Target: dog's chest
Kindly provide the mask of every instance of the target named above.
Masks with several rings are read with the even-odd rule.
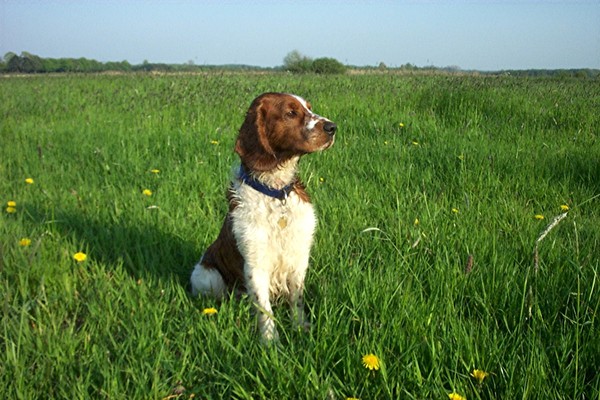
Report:
[[[251,188],[243,186],[238,189],[237,206],[231,213],[236,238],[243,251],[247,244],[258,250],[269,252],[271,256],[277,255],[281,257],[285,256],[293,258],[295,254],[309,252],[316,223],[316,218],[312,204],[301,200],[295,193],[291,193],[286,200],[281,200],[264,195]]]

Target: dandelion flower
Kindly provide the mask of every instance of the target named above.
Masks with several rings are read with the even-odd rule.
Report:
[[[405,124],[401,122],[400,121],[399,126],[400,128],[404,128],[405,126]]]
[[[218,312],[216,308],[214,308],[210,307],[212,308],[207,308],[203,309],[202,314],[205,315],[212,315],[217,313]]]
[[[143,195],[148,196],[152,196],[152,191],[148,189],[144,189],[142,192]]]
[[[452,400],[466,400],[466,398],[462,396],[455,392],[448,394],[449,399]]]
[[[6,209],[6,212],[10,214],[15,213],[17,211],[16,208],[16,203],[14,202],[8,202],[8,205]],[[14,205],[11,205],[12,204]]]
[[[25,181],[25,183],[29,184],[33,184],[34,182],[35,181],[31,178],[26,178]]]
[[[380,362],[379,358],[375,355],[370,353],[362,357],[362,362],[364,367],[370,370],[379,370],[380,368]]]
[[[87,259],[87,255],[85,253],[81,252],[78,252],[73,255],[73,259],[77,261],[78,262],[82,262],[86,260]]]
[[[564,204],[560,206],[561,211],[565,212],[568,211],[569,211],[570,207],[568,205]]]
[[[420,223],[419,219],[417,218],[415,218],[414,222],[414,226],[418,226]]]
[[[211,140],[210,144],[211,143],[213,145],[218,145],[219,143],[219,141],[215,140]]]
[[[471,376],[477,380],[480,385],[484,379],[489,375],[488,373],[482,370],[476,369],[474,369],[471,374]]]
[[[21,240],[20,238],[19,244],[20,246],[25,247],[29,246],[31,243],[31,239],[27,238],[22,238]]]
[[[154,174],[157,174],[161,171],[158,169],[152,169],[150,172]]]
[[[540,214],[537,214],[533,217],[537,220],[543,220],[544,218],[544,216]]]
[[[17,205],[15,201],[8,201],[7,204],[6,212],[10,214],[11,213],[15,213],[16,211],[16,205]]]
[[[459,213],[459,210],[456,208],[452,208],[451,212],[455,214]]]

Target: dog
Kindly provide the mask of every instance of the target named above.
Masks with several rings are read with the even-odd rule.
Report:
[[[278,338],[272,310],[271,299],[284,296],[289,303],[297,326],[308,330],[310,325],[305,316],[303,297],[304,285],[316,222],[315,212],[305,188],[298,175],[298,163],[303,155],[328,149],[334,144],[337,125],[328,119],[312,112],[310,103],[299,96],[282,93],[264,93],[252,101],[236,139],[235,150],[240,159],[240,166],[235,171],[227,193],[229,210],[217,239],[209,246],[198,263],[194,267],[191,277],[192,294],[221,298],[233,290],[247,293],[255,306],[260,334],[263,340],[270,341]]]

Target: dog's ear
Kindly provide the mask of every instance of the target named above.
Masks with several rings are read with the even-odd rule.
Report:
[[[256,171],[266,171],[275,168],[278,162],[277,157],[272,147],[269,142],[268,132],[269,126],[269,115],[273,106],[268,95],[264,95],[254,100],[247,112],[245,119],[239,131],[238,137],[235,146],[235,152],[239,155],[242,162],[248,169]]]

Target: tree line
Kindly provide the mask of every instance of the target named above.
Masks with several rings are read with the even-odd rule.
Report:
[[[289,53],[284,57],[282,66],[271,68],[267,68],[245,65],[195,65],[192,61],[182,64],[151,63],[145,60],[142,64],[132,65],[128,61],[112,62],[101,62],[96,60],[83,58],[43,58],[28,52],[23,52],[19,55],[12,52],[6,53],[0,61],[0,73],[21,73],[25,74],[40,73],[84,73],[115,72],[202,72],[214,70],[253,71],[286,71],[292,73],[343,74],[348,70],[358,70],[383,72],[388,71],[411,72],[433,72],[493,75],[525,76],[530,77],[577,78],[600,79],[600,69],[563,69],[547,70],[541,69],[493,71],[488,72],[476,71],[465,71],[456,66],[442,68],[433,66],[419,67],[408,63],[398,67],[389,67],[382,62],[377,66],[346,66],[334,58],[324,57],[314,59],[295,50]]]

